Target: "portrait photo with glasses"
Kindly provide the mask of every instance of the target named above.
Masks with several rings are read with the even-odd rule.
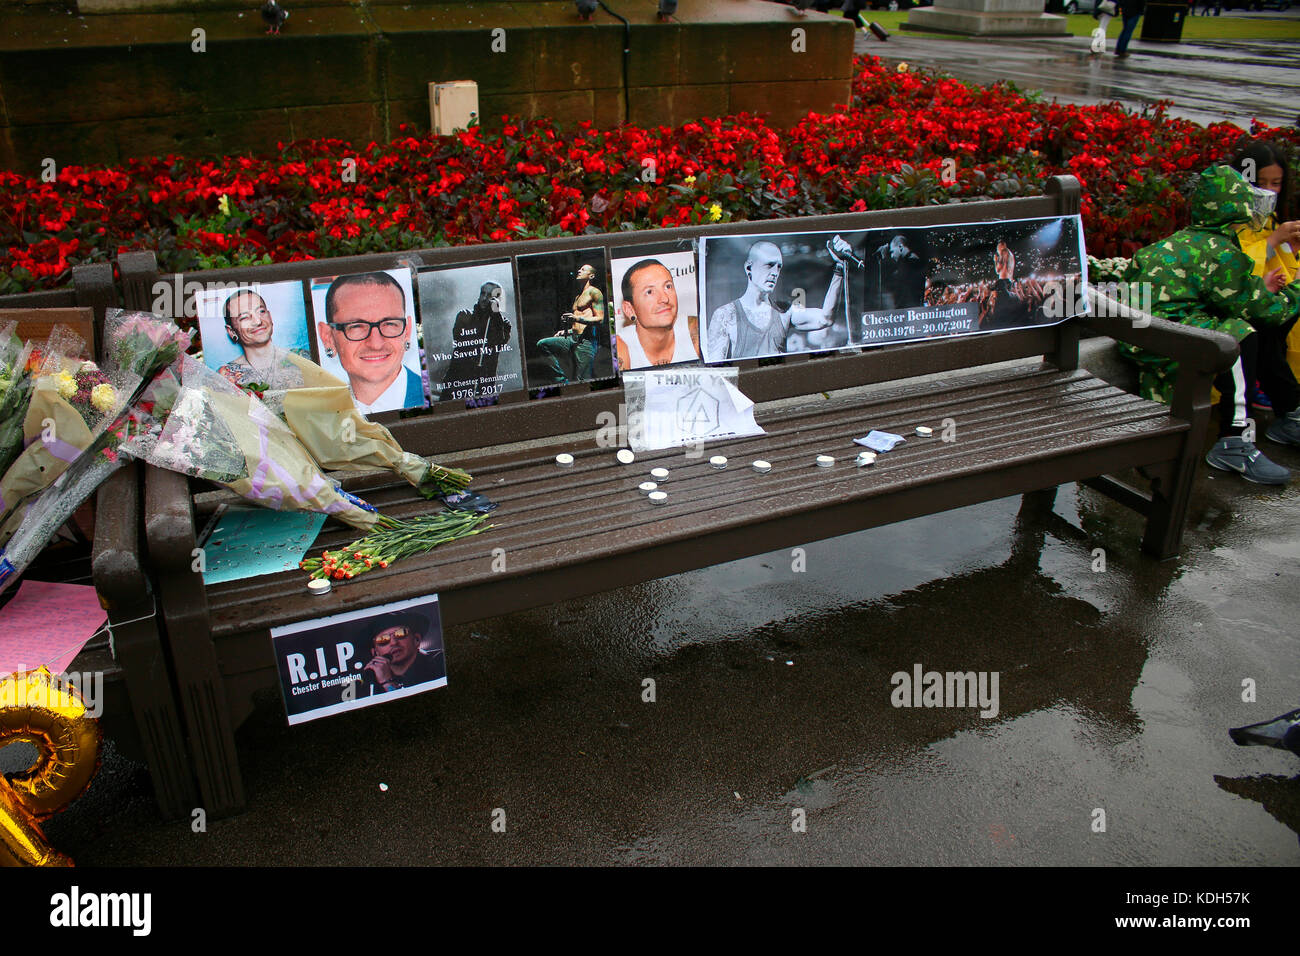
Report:
[[[302,284],[299,280],[274,283],[252,283],[204,289],[196,295],[195,306],[199,324],[204,363],[238,386],[261,385],[271,389],[300,388],[304,383],[302,371],[290,356],[310,359],[308,323]]]
[[[271,633],[288,721],[291,725],[429,691],[448,684],[439,602],[434,594],[375,607],[353,610],[273,629]]]
[[[364,414],[423,407],[428,404],[416,335],[415,310],[410,271],[406,269],[388,270],[313,279],[311,285],[311,301],[321,368],[347,381],[358,409]]]

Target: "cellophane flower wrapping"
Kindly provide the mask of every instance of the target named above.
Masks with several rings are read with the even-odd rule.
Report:
[[[279,414],[320,465],[327,470],[350,471],[377,469],[389,471],[402,478],[429,497],[462,489],[469,483],[470,476],[464,472],[437,465],[420,456],[404,451],[388,429],[365,418],[356,407],[347,385],[315,364],[298,356],[289,356],[302,372],[303,386],[286,390],[267,391],[263,396],[266,404]]]
[[[47,364],[34,383],[24,421],[24,449],[0,480],[0,494],[6,506],[0,513],[0,545],[8,539],[28,500],[48,487],[125,412],[143,385],[138,375],[119,369],[111,376],[92,362],[65,358],[60,365]]]
[[[138,407],[141,413],[121,450],[157,466],[221,484],[253,503],[277,510],[303,510],[321,512],[360,529],[369,530],[378,518],[373,508],[344,491],[324,476],[321,468],[287,426],[264,403],[189,356],[183,356],[149,389]]]
[[[42,351],[23,422],[23,449],[0,479],[0,546],[6,542],[23,519],[23,511],[32,497],[47,488],[120,417],[133,406],[154,376],[173,362],[189,345],[192,338],[172,321],[147,312],[107,311],[104,326],[104,365],[77,358],[84,352],[84,342],[73,331],[56,326]]]
[[[3,476],[23,449],[23,425],[31,389],[32,377],[27,367],[33,345],[18,338],[16,322],[9,322],[0,329],[0,476]]]
[[[159,372],[175,363],[179,357],[187,351],[192,341],[192,333],[184,331],[170,319],[145,312],[128,312],[117,309],[111,309],[106,312],[104,327],[104,365],[107,370],[130,372],[147,383]]]

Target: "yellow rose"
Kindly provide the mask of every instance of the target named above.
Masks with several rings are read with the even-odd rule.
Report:
[[[897,72],[904,73],[908,71],[908,64],[905,62],[900,62],[897,66]]]
[[[91,393],[91,405],[96,411],[104,413],[110,410],[116,402],[116,396],[111,384],[103,383],[95,387]]]
[[[716,222],[720,220],[722,216],[722,208],[719,203],[715,203],[711,204],[708,211],[708,217],[710,222]]]
[[[684,184],[688,186],[694,185],[696,178],[694,175],[688,175],[683,179]]]
[[[62,371],[56,376],[55,381],[58,392],[61,397],[65,399],[71,399],[77,390],[77,385],[74,377],[66,371]]]

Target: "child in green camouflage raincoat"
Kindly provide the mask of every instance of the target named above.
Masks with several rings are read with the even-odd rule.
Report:
[[[1300,402],[1300,388],[1282,356],[1272,356],[1276,349],[1260,349],[1258,329],[1268,329],[1270,337],[1286,334],[1300,316],[1300,287],[1271,288],[1269,280],[1252,275],[1253,261],[1239,248],[1235,226],[1252,220],[1260,201],[1255,188],[1228,166],[1212,166],[1202,174],[1190,197],[1192,225],[1136,253],[1124,275],[1125,282],[1151,282],[1152,314],[1160,318],[1226,333],[1237,340],[1243,352],[1235,367],[1214,382],[1222,396],[1219,442],[1206,460],[1215,467],[1237,471],[1249,479],[1270,484],[1285,484],[1290,472],[1264,458],[1242,434],[1247,430],[1245,383],[1258,377],[1273,402],[1277,420],[1267,433],[1271,440],[1300,446],[1300,422],[1296,410]],[[1176,364],[1169,359],[1123,344],[1123,353],[1139,364],[1142,395],[1168,403],[1173,393]]]

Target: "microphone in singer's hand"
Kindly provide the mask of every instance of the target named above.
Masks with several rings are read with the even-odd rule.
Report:
[[[848,261],[858,268],[862,268],[864,264],[862,260],[855,256],[851,251],[840,253],[835,250],[832,246],[831,241],[827,240],[826,247],[829,253],[835,258]]]

